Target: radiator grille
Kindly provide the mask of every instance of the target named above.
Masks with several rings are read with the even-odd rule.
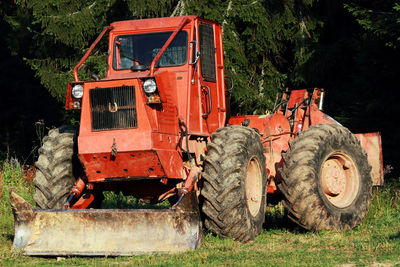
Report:
[[[96,131],[105,130],[131,128],[137,127],[136,101],[135,100],[135,90],[134,86],[123,86],[119,87],[101,88],[90,89],[90,97],[92,120],[92,130]]]

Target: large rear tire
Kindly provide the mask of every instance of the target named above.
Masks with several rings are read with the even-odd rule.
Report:
[[[325,229],[336,230],[346,230],[351,229],[360,224],[367,211],[371,200],[372,182],[370,175],[371,168],[368,162],[366,153],[360,144],[359,139],[347,129],[339,125],[320,124],[300,133],[291,144],[287,152],[283,154],[283,165],[279,171],[283,179],[278,187],[284,196],[283,205],[289,210],[289,218],[299,225],[308,230],[321,230]]]
[[[44,209],[61,209],[69,194],[70,189],[74,186],[76,179],[73,172],[73,161],[77,160],[74,151],[75,127],[69,126],[65,126],[50,130],[47,136],[43,138],[43,144],[39,151],[39,156],[38,160],[35,164],[37,169],[33,182],[35,187],[34,200],[39,208]]]
[[[223,236],[229,237],[242,242],[250,241],[260,234],[265,217],[266,193],[266,179],[265,158],[263,152],[263,147],[260,141],[260,136],[252,129],[240,126],[233,125],[218,129],[211,137],[212,141],[207,147],[207,154],[204,163],[204,170],[202,174],[203,182],[203,186],[201,190],[202,202],[202,210],[204,217],[204,224],[207,229],[216,234]]]

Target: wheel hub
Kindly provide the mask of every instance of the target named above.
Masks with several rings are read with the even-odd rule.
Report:
[[[359,189],[360,177],[354,161],[346,154],[339,152],[334,152],[325,160],[322,166],[320,178],[323,192],[330,202],[335,206],[341,208],[348,207],[353,202],[357,195]]]
[[[345,189],[346,183],[346,178],[344,172],[344,171],[339,161],[335,159],[330,159],[325,162],[323,167],[322,184],[325,193],[331,196],[335,196],[341,193]]]
[[[246,195],[246,200],[250,213],[253,217],[257,215],[261,206],[262,198],[262,176],[257,158],[253,157],[250,161],[247,170],[245,185]]]

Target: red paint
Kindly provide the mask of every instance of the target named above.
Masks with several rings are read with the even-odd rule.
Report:
[[[362,146],[365,150],[367,152],[368,160],[372,168],[371,170],[371,174],[373,181],[373,185],[383,185],[384,182],[383,167],[382,144],[380,132],[372,132],[374,133],[355,134],[359,139]]]
[[[158,178],[165,177],[165,173],[161,165],[161,163],[155,151],[135,151],[133,152],[124,152],[118,153],[115,159],[111,159],[110,153],[105,153],[83,154],[79,155],[79,158],[85,167],[85,172],[89,181],[94,182],[103,181],[114,178],[122,179],[135,178]],[[180,178],[178,177],[170,177],[173,178]]]
[[[267,192],[268,194],[275,193],[276,189],[276,187],[268,185],[267,188]]]
[[[74,187],[70,190],[70,194],[75,194],[76,196],[80,196],[83,191],[85,187],[85,183],[81,178],[77,178],[79,179],[77,180]]]
[[[93,194],[86,194],[79,198],[79,200],[70,208],[73,209],[85,209],[94,201],[94,197]]]

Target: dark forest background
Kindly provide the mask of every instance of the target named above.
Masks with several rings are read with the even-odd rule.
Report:
[[[13,157],[30,165],[35,159],[41,138],[48,128],[77,121],[78,115],[63,111],[67,82],[73,80],[72,69],[105,25],[120,20],[183,15],[196,15],[219,22],[223,26],[226,74],[234,79],[235,86],[232,92],[232,108],[235,113],[261,114],[272,107],[277,94],[288,88],[320,87],[326,90],[324,111],[354,132],[381,131],[383,139],[384,164],[393,166],[397,174],[400,168],[398,161],[399,139],[398,127],[400,106],[398,102],[400,45],[400,4],[393,0],[372,1],[362,0],[300,0],[238,1],[150,0],[93,0],[87,1],[69,0],[12,0],[0,2],[0,80],[1,84],[0,105],[0,160]],[[105,75],[106,42],[103,42],[80,70],[80,77],[90,77],[92,72]]]

